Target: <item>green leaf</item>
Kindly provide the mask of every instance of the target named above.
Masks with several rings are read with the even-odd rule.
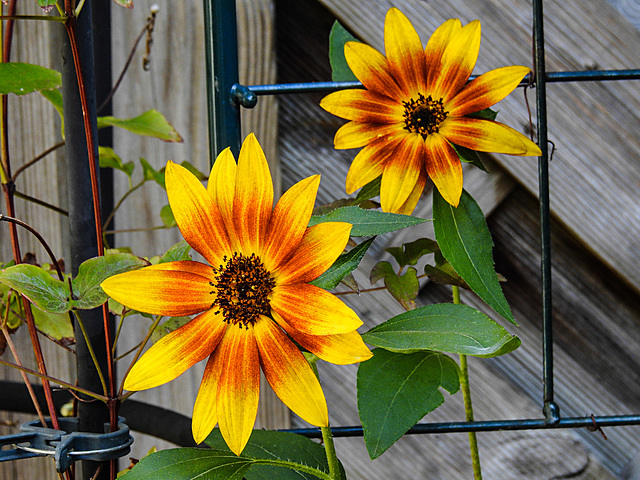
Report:
[[[521,342],[517,337],[512,335],[496,322],[481,312],[466,305],[445,303],[423,306],[396,316],[374,327],[362,335],[364,341],[374,346],[401,353],[430,350],[475,356],[490,357],[505,354],[517,348]]]
[[[188,161],[184,161],[180,164],[185,168],[197,178],[201,181],[203,181],[208,180],[208,176],[201,172],[196,168],[189,162]]]
[[[393,256],[401,268],[408,265],[415,265],[422,256],[433,253],[439,250],[438,244],[433,240],[426,238],[421,238],[411,242],[404,244],[400,247],[390,247],[384,250]]]
[[[480,111],[474,113],[469,116],[485,119],[495,121],[499,112],[495,111],[488,107]]]
[[[418,224],[424,223],[426,220],[416,217],[406,215],[362,209],[356,206],[348,206],[339,208],[325,215],[315,215],[311,217],[309,224],[311,226],[325,222],[345,222],[353,225],[350,235],[354,237],[363,237],[374,236],[387,233]]]
[[[160,325],[155,328],[150,337],[151,342],[155,343],[163,337],[169,333],[181,327],[193,319],[187,316],[183,317],[172,317],[167,320]]]
[[[492,308],[504,318],[515,324],[510,307],[502,291],[494,265],[492,253],[493,242],[483,214],[476,202],[467,192],[463,191],[458,208],[454,207],[444,200],[437,189],[433,189],[433,198],[434,230],[442,254],[475,293]]]
[[[357,268],[365,254],[375,238],[375,237],[359,244],[348,252],[341,254],[331,267],[321,275],[310,283],[324,289],[329,290],[335,288],[345,276]]]
[[[469,163],[473,165],[483,171],[488,172],[481,159],[477,152],[468,148],[457,145],[453,145],[454,148],[460,160],[466,163]]]
[[[112,148],[108,147],[99,146],[99,166],[102,168],[111,168],[119,170],[123,172],[130,178],[135,166],[133,162],[128,162],[124,164],[119,156],[115,152]]]
[[[32,309],[34,321],[38,329],[44,333],[58,340],[62,340],[64,338],[74,338],[74,330],[68,313],[60,314],[46,312],[36,307]]]
[[[456,363],[447,356],[436,352],[419,352],[407,355],[395,353],[380,349],[374,349],[372,358],[359,365],[357,376],[357,390],[359,415],[364,431],[364,438],[369,455],[373,459],[377,458],[423,417],[444,403],[444,397],[439,390],[441,386],[453,395],[459,388],[459,372]]]
[[[56,3],[57,3],[57,0],[37,0],[38,4],[45,13],[47,13],[51,11]]]
[[[0,281],[22,294],[38,307],[47,312],[54,313],[65,313],[71,309],[70,293],[67,285],[59,280],[52,277],[50,273],[42,268],[28,264],[19,264],[0,271]]]
[[[174,128],[164,117],[160,112],[152,109],[136,117],[128,119],[120,119],[110,116],[98,117],[98,128],[109,126],[119,127],[138,135],[153,137],[168,142],[180,142],[184,141]]]
[[[134,4],[133,5],[133,0],[114,0],[114,2],[118,5],[122,7],[129,8],[133,8]]]
[[[142,164],[144,178],[146,181],[153,180],[164,189],[166,190],[165,181],[165,175],[163,171],[156,171],[144,158],[140,158],[141,166]]]
[[[161,208],[160,217],[165,227],[170,228],[177,226],[177,223],[174,216],[169,203]]]
[[[325,452],[322,446],[305,437],[291,433],[260,430],[254,430],[241,456],[253,459],[278,460],[305,465],[328,473],[329,469]],[[317,480],[316,476],[288,468],[273,466],[255,465],[245,475],[246,480]],[[217,427],[204,442],[216,450],[224,451],[229,450]]]
[[[18,95],[24,95],[38,91],[49,90],[57,88],[61,85],[61,76],[60,72],[36,65],[24,63],[7,62],[5,63],[0,63],[0,94],[7,94],[12,93]]]
[[[147,263],[142,259],[132,254],[120,253],[97,257],[84,261],[79,267],[77,276],[72,282],[73,291],[75,298],[72,303],[75,308],[84,309],[90,309],[98,307],[107,301],[108,297],[100,286],[103,281],[112,276],[145,266]]]
[[[208,449],[188,448],[178,448],[159,451],[145,457],[126,474],[122,478],[126,480],[154,480],[159,479],[182,480],[202,479],[213,480],[241,480],[251,465],[251,459],[239,457],[232,453]]]
[[[380,190],[381,180],[382,176],[380,175],[360,189],[353,203],[357,205],[361,204],[365,201],[380,195]]]
[[[424,266],[424,272],[432,282],[445,285],[454,285],[469,290],[469,286],[464,281],[455,271],[448,262],[446,264],[433,266],[428,264]]]
[[[401,275],[395,272],[393,268],[389,262],[383,261],[375,265],[370,274],[370,280],[372,284],[383,278],[385,286],[390,294],[406,309],[411,309],[415,308],[415,299],[419,292],[419,282],[417,278],[417,272],[415,268],[409,267],[405,273]]]
[[[191,246],[184,240],[180,241],[168,249],[166,253],[161,257],[159,263],[165,263],[169,262],[176,261],[190,260],[189,252],[191,251]]]
[[[344,46],[347,41],[359,41],[354,37],[337,21],[335,21],[330,32],[329,41],[329,58],[332,70],[332,80],[336,82],[347,81],[359,81],[353,73],[347,63],[344,53]]]

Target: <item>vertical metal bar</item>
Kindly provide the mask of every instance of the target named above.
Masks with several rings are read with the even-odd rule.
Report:
[[[536,90],[537,118],[538,141],[542,154],[539,158],[538,172],[539,178],[539,195],[541,230],[541,276],[542,298],[543,332],[543,357],[544,405],[543,410],[547,422],[552,423],[559,421],[559,408],[554,402],[553,354],[552,320],[551,264],[550,217],[548,158],[546,94],[546,80],[543,17],[543,0],[533,0],[534,29],[534,47]]]
[[[205,44],[209,133],[210,161],[212,166],[216,157],[223,149],[230,147],[236,158],[239,152],[241,139],[240,124],[240,112],[239,107],[234,101],[231,94],[232,86],[239,82],[238,64],[236,11],[235,0],[204,0]]]
[[[76,276],[80,263],[98,254],[88,156],[82,109],[71,48],[68,36],[63,31],[62,50],[62,86],[66,144],[65,153],[68,191],[71,273]],[[81,15],[77,19],[76,33],[84,84],[87,92],[92,132],[95,138],[97,132],[92,20],[92,2],[86,2]],[[76,322],[75,326],[77,377],[78,385],[95,392],[102,392],[102,386],[82,333]],[[101,309],[81,311],[87,335],[101,364],[102,371],[107,373],[105,335],[102,318]],[[102,402],[78,402],[79,431],[103,433],[103,424],[109,421],[109,411]],[[100,463],[91,461],[81,461],[81,474],[75,478],[86,480],[94,478],[100,480],[109,478],[109,468],[103,468],[97,476],[93,477]],[[96,142],[95,158],[98,158]]]

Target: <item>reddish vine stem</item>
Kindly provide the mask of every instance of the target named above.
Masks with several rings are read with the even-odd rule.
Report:
[[[39,371],[42,375],[47,375],[46,367],[30,304],[23,295],[21,298],[25,312],[26,321]],[[7,178],[11,178],[10,159],[8,140],[8,99],[7,95],[2,95],[2,115],[1,121],[2,150],[1,154],[3,166]],[[42,382],[47,406],[53,427],[59,430],[59,424],[54,405],[51,388],[49,381],[43,378]],[[2,62],[8,62],[10,58],[14,20],[10,19],[6,23],[6,29],[3,42],[2,57]],[[2,184],[8,216],[15,217],[15,207],[13,197],[14,186],[13,181]],[[13,257],[17,265],[22,262],[16,225],[10,223],[10,233]],[[15,15],[16,7],[16,0],[11,0],[8,9],[9,15]]]

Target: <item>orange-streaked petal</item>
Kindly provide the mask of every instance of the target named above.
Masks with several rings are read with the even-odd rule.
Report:
[[[165,182],[169,203],[179,228],[185,240],[212,265],[217,265],[221,264],[223,256],[230,253],[230,244],[222,216],[209,193],[196,177],[183,167],[170,161],[166,165]]]
[[[348,223],[338,222],[327,222],[318,224],[307,229],[298,247],[286,263],[273,272],[277,285],[285,285],[299,283],[306,283],[318,277],[329,268],[343,251],[348,241],[352,225]]]
[[[385,51],[393,76],[406,95],[413,97],[420,91],[424,91],[426,87],[426,63],[422,43],[418,34],[408,18],[397,8],[391,8],[386,15],[384,33]]]
[[[427,69],[427,92],[431,92],[433,84],[441,73],[442,63],[442,57],[451,37],[457,33],[462,27],[461,23],[459,19],[450,19],[445,22],[439,27],[438,27],[430,38],[425,49],[425,54]]]
[[[134,365],[126,377],[124,384],[125,389],[135,391],[152,388],[168,382],[176,378],[192,366],[207,357],[216,347],[220,341],[227,327],[220,316],[216,316],[214,311],[210,310],[203,313],[176,330],[164,336],[145,353]]]
[[[424,142],[419,134],[406,135],[393,153],[393,158],[385,163],[384,172],[382,176],[380,191],[380,198],[383,211],[388,212],[397,212],[410,196],[418,180],[421,171],[424,167]]]
[[[215,364],[221,371],[219,380],[218,393],[216,404],[218,419],[221,433],[231,451],[240,456],[252,432],[255,422],[257,412],[260,386],[260,367],[258,350],[254,335],[254,327],[250,324],[247,329],[235,327],[228,328],[224,337],[217,348],[221,351],[215,353],[221,357]]]
[[[405,95],[402,92],[396,81],[393,77],[386,58],[379,52],[370,46],[366,44],[358,42],[346,42],[344,49],[345,58],[350,68],[354,74],[362,83],[365,88],[390,97],[401,102]]]
[[[521,81],[530,71],[529,67],[519,66],[509,66],[490,71],[478,77],[465,86],[456,96],[444,105],[445,110],[448,111],[450,116],[458,117],[477,112],[489,107],[502,100],[518,86]]]
[[[205,368],[201,383],[193,409],[192,422],[192,432],[195,442],[198,444],[204,441],[218,422],[216,403],[218,388],[218,383],[221,372],[221,369],[217,367],[215,359],[219,357],[216,350],[210,357]]]
[[[478,151],[510,154],[514,155],[531,156],[540,155],[540,149],[527,138],[513,129],[501,123],[489,120],[466,117],[450,117],[440,124],[440,134],[452,143]]]
[[[319,335],[346,333],[357,329],[362,323],[355,312],[332,294],[318,287],[308,284],[297,284],[295,285],[278,285],[273,289],[270,300],[271,307],[291,326],[306,334]]]
[[[104,291],[113,299],[132,309],[148,313],[171,316],[181,316],[194,314],[209,309],[215,297],[212,293],[213,288],[210,283],[213,278],[213,270],[209,267],[198,262],[185,261],[157,265],[119,274],[106,279],[101,285]]]
[[[397,124],[403,122],[404,107],[401,103],[397,102],[386,96],[371,91],[358,89],[351,89],[331,93],[322,99],[320,106],[327,111],[337,116],[350,120],[354,120],[362,123]]]
[[[273,207],[273,199],[274,195],[272,179],[266,159],[262,149],[254,135],[249,133],[243,144],[239,155],[233,209],[236,232],[244,253],[250,254],[255,252],[259,252],[264,242]]]
[[[443,53],[442,58],[442,68],[440,73],[435,80],[430,91],[431,94],[434,99],[443,98],[445,103],[459,92],[466,83],[473,70],[477,60],[480,46],[481,30],[481,26],[479,20],[474,20],[454,33],[450,38],[446,48]]]
[[[427,172],[442,196],[446,201],[455,207],[458,205],[462,191],[463,184],[462,169],[461,163],[457,154],[449,142],[441,135],[436,133],[428,136],[426,140],[427,153],[426,156],[426,166]]]
[[[233,206],[235,191],[237,165],[230,148],[226,148],[218,156],[211,170],[207,185],[207,190],[218,208],[224,220],[225,225],[235,252],[238,247],[237,237],[233,225]]]
[[[302,354],[281,329],[269,318],[261,316],[254,326],[255,338],[260,354],[260,362],[266,378],[274,391],[287,407],[310,424],[317,426],[328,426],[328,412],[325,398],[318,379]]]
[[[300,181],[287,190],[279,200],[273,212],[262,257],[264,263],[267,270],[274,271],[297,247],[304,235],[312,213],[315,200],[320,181],[320,175],[314,175]]]
[[[405,131],[395,135],[391,135],[377,140],[364,147],[355,157],[348,171],[345,184],[347,194],[350,194],[362,187],[379,176],[383,174],[385,165],[387,161],[394,153],[401,140],[407,135]]]
[[[372,353],[365,344],[360,334],[356,331],[341,334],[331,335],[308,335],[302,333],[288,325],[276,312],[272,312],[277,323],[301,346],[321,359],[334,364],[343,365],[356,363],[364,361],[372,357]]]
[[[421,196],[428,177],[427,173],[426,168],[421,168],[420,175],[413,190],[403,205],[398,209],[397,213],[408,215],[412,214]]]
[[[334,147],[337,149],[343,149],[360,148],[370,143],[375,140],[386,136],[404,128],[404,123],[387,124],[364,123],[360,122],[350,121],[337,130],[334,140]]]

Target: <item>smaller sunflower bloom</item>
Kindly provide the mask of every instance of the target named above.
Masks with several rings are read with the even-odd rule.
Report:
[[[190,322],[162,338],[141,357],[126,377],[124,387],[128,390],[144,390],[169,382],[198,362],[208,359],[193,411],[192,428],[195,441],[201,443],[218,423],[228,447],[239,456],[249,439],[257,413],[261,368],[272,388],[284,403],[303,419],[316,426],[328,426],[327,406],[320,383],[295,342],[324,360],[338,364],[356,363],[371,358],[371,353],[356,330],[362,323],[356,314],[335,296],[309,283],[332,265],[347,244],[352,225],[339,222],[328,222],[307,228],[319,184],[319,175],[308,177],[290,188],[273,208],[273,186],[266,158],[252,133],[243,144],[237,165],[229,149],[222,152],[213,166],[206,189],[188,170],[171,162],[166,167],[166,185],[169,202],[184,239],[210,264],[193,261],[168,262],[113,276],[100,284],[107,294],[129,308],[158,315],[177,316],[197,314]]]
[[[538,146],[523,135],[503,124],[473,115],[500,101],[513,91],[531,69],[523,66],[509,66],[489,71],[468,83],[478,57],[481,33],[480,21],[476,20],[463,27],[458,19],[448,20],[435,31],[424,50],[418,34],[407,17],[394,7],[387,12],[384,30],[386,57],[370,46],[357,42],[346,42],[344,52],[348,65],[365,88],[334,92],[325,97],[320,104],[326,111],[351,121],[337,131],[334,142],[337,149],[363,148],[356,156],[346,177],[346,191],[350,194],[381,175],[381,204],[384,211],[411,214],[429,177],[444,197],[453,207],[458,205],[463,185],[461,163],[453,145],[459,145],[472,150],[524,156],[542,155]]]

